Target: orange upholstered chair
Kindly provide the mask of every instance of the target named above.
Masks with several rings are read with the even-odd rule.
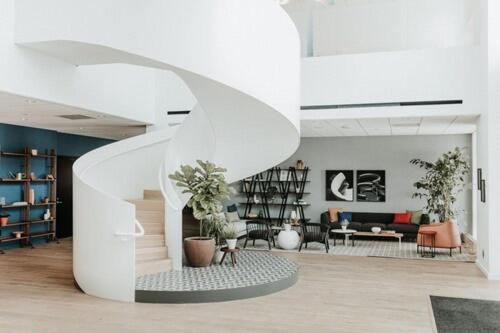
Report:
[[[452,249],[459,247],[461,254],[461,240],[460,235],[457,224],[450,221],[445,222],[426,225],[421,225],[419,230],[432,230],[437,232],[435,240],[435,244],[436,248],[446,248],[450,249],[450,257],[452,254]],[[420,233],[417,237],[417,252],[420,247],[424,245]],[[429,246],[427,238],[425,246]]]

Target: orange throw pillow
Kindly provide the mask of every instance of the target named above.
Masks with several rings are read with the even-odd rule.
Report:
[[[338,213],[343,211],[341,210],[343,209],[335,208],[330,208],[328,209],[330,218],[330,223],[334,223],[338,222]]]
[[[393,223],[396,224],[411,224],[411,216],[412,216],[411,212],[408,212],[404,213],[395,213]]]

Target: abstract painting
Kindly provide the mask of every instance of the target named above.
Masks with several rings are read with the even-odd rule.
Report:
[[[354,201],[354,174],[353,170],[326,170],[326,201]]]
[[[385,202],[386,198],[385,171],[386,170],[357,170],[357,202]]]

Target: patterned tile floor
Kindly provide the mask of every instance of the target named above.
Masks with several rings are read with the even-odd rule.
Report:
[[[242,251],[238,254],[236,267],[232,267],[230,260],[226,259],[223,265],[213,265],[208,267],[200,268],[184,267],[182,271],[165,272],[141,276],[136,279],[136,290],[169,291],[190,291],[213,290],[239,288],[270,283],[287,278],[296,273],[298,266],[291,260],[273,255],[268,252],[254,251]]]

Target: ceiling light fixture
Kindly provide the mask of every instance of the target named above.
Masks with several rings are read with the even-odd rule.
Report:
[[[343,129],[349,130],[352,128],[349,126],[344,125],[340,127]]]

